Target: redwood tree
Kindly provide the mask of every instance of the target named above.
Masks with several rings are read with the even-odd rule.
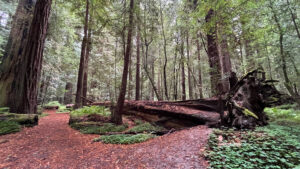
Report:
[[[44,46],[47,30],[48,25],[48,21],[50,14],[52,0],[39,0],[36,5],[31,25],[29,30],[28,39],[25,45],[24,52],[20,51],[23,55],[19,58],[23,61],[21,65],[18,60],[10,66],[16,68],[8,77],[6,73],[5,75],[9,78],[14,79],[9,83],[10,87],[8,98],[5,98],[7,101],[4,106],[9,106],[12,112],[25,113],[37,113],[37,96],[38,82],[39,82],[42,63]],[[5,84],[5,82],[1,81],[1,85]],[[16,64],[21,67],[16,67],[15,63]]]
[[[0,67],[0,106],[10,107],[11,112],[19,112],[18,108],[22,105],[23,100],[22,99],[24,78],[26,66],[24,63],[24,50],[29,36],[28,35],[33,16],[35,1],[20,0],[13,20],[12,26],[6,47],[4,53]]]
[[[140,100],[140,31],[138,27],[137,29],[136,44],[137,48],[136,59],[136,91],[135,100]]]
[[[211,23],[214,16],[214,10],[212,9],[210,9],[205,19],[209,26],[209,30],[207,34],[208,53],[210,69],[211,85],[212,96],[213,94],[215,97],[218,93],[218,83],[220,82],[221,78],[221,67],[218,49],[217,40],[216,25]]]
[[[83,99],[82,103],[83,105],[87,105],[87,100],[84,98],[87,98],[88,82],[88,77],[89,61],[89,57],[92,47],[92,32],[91,28],[89,28],[88,33],[87,43],[85,60],[84,70],[83,87],[83,92],[82,94],[84,99]],[[90,20],[89,23],[90,25]]]
[[[86,0],[86,12],[85,16],[84,31],[84,37],[83,37],[81,53],[79,69],[78,73],[77,88],[75,103],[75,108],[79,108],[82,107],[82,102],[83,84],[84,73],[85,61],[86,51],[87,45],[88,27],[89,9],[89,0]]]
[[[124,65],[122,79],[121,87],[119,96],[115,110],[112,112],[112,116],[111,118],[112,122],[116,123],[117,124],[122,124],[122,113],[124,105],[126,91],[128,74],[129,64],[130,55],[131,51],[132,36],[133,22],[134,3],[134,0],[130,0],[129,19],[129,25],[128,29],[127,42],[125,54],[124,59]]]

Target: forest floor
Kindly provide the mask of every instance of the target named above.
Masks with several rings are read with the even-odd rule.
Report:
[[[120,145],[104,144],[100,142],[93,142],[91,141],[99,135],[90,135],[82,134],[68,126],[69,117],[69,113],[55,113],[54,109],[45,112],[48,116],[41,118],[38,126],[31,128],[24,128],[21,132],[4,136],[0,136],[0,168],[104,168],[122,169],[129,168],[196,168],[198,169],[207,168],[208,164],[202,155],[209,136],[212,131],[205,126],[199,126],[176,132],[152,139],[143,143],[130,145]]]

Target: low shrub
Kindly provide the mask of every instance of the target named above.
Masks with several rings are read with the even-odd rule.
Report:
[[[38,124],[38,115],[34,114],[21,114],[7,113],[3,113],[5,114],[0,114],[0,119],[4,121],[11,121],[21,124],[19,125],[23,125],[27,127],[31,127],[34,126]]]
[[[163,131],[164,129],[164,128],[159,126],[155,126],[147,122],[148,123],[142,123],[130,129],[128,132],[138,133],[147,132],[154,132]]]
[[[48,114],[44,113],[43,113],[39,115],[39,118],[42,118],[48,116]]]
[[[10,108],[8,107],[0,107],[0,114],[9,113]]]
[[[61,104],[57,101],[52,101],[44,105],[47,106],[51,107],[54,106],[61,106]]]
[[[122,125],[116,125],[112,123],[106,123],[88,122],[81,122],[77,123],[74,123],[70,125],[73,128],[80,131],[81,133],[86,134],[105,134],[109,132],[121,132],[125,131],[128,127],[126,124]]]
[[[106,108],[102,106],[92,106],[88,107],[84,107],[80,109],[76,109],[76,110],[70,112],[70,115],[76,117],[84,116],[94,114],[98,114],[102,116],[109,117],[111,113],[110,113],[109,109]]]
[[[139,125],[144,123],[145,122],[139,119],[135,119],[137,120],[134,120],[135,125]]]
[[[289,107],[292,107],[289,105],[282,105],[284,106],[269,108],[265,108],[264,112],[265,111],[267,113],[270,118],[272,122],[276,122],[283,123],[285,122],[289,124],[291,123],[300,124],[300,110],[297,110]],[[287,108],[289,109],[286,109]]]
[[[69,111],[71,110],[67,109],[65,105],[61,104],[57,101],[52,101],[48,103],[43,106],[45,109],[56,109],[57,107],[57,113],[64,113]]]
[[[12,133],[19,132],[21,129],[21,127],[17,122],[13,121],[0,121],[0,135],[3,135]]]
[[[59,105],[59,109],[55,112],[58,113],[63,113],[70,112],[71,109],[66,108],[66,106],[65,105],[61,105],[60,107]]]
[[[24,114],[25,115],[21,115],[16,118],[13,118],[9,120],[12,121],[19,123],[21,125],[23,125],[27,127],[32,127],[38,124],[38,117],[37,115],[33,115],[29,116]]]
[[[132,135],[120,134],[118,135],[102,136],[93,140],[96,142],[98,142],[100,141],[106,144],[129,144],[140,143],[148,140],[155,137],[155,135],[149,134],[142,134]]]

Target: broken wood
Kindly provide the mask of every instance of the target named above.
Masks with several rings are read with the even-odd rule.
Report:
[[[263,126],[268,124],[268,118],[264,110],[265,107],[274,105],[278,105],[282,104],[287,103],[290,99],[283,100],[283,95],[277,90],[273,84],[274,81],[269,81],[265,79],[265,72],[259,68],[248,73],[239,80],[233,87],[228,94],[226,101],[228,111],[228,115],[222,119],[222,124],[231,127],[235,127],[240,129],[245,128],[253,128],[257,126]]]
[[[163,119],[177,120],[178,122],[183,121],[187,121],[192,124],[201,125],[205,124],[208,125],[217,126],[224,125],[230,127],[235,127],[240,129],[245,128],[253,128],[257,126],[267,125],[268,116],[264,112],[265,107],[290,103],[294,102],[292,98],[287,95],[282,94],[275,88],[274,83],[277,81],[271,80],[266,80],[264,71],[260,69],[257,69],[248,73],[239,80],[234,72],[232,72],[229,79],[230,83],[230,89],[229,93],[219,93],[219,96],[214,98],[179,101],[125,101],[124,110],[124,114],[136,115],[141,117],[148,121],[160,121]],[[113,106],[108,102],[96,102],[89,105],[99,105],[108,107]]]

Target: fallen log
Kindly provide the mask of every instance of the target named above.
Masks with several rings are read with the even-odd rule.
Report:
[[[42,107],[47,110],[59,109],[59,106],[48,106],[46,105]]]
[[[191,123],[200,124],[207,124],[217,126],[224,125],[224,126],[240,128],[253,128],[256,126],[260,126],[267,125],[268,116],[264,112],[264,107],[290,103],[294,102],[292,98],[287,95],[282,94],[275,88],[274,84],[277,81],[271,80],[266,80],[264,71],[260,69],[257,69],[248,73],[239,80],[236,77],[235,73],[231,73],[230,82],[230,90],[227,94],[222,93],[217,97],[212,98],[182,101],[125,101],[124,109],[124,113],[137,115],[142,117],[149,121],[158,120],[156,121],[162,120],[159,118],[167,118],[190,121]],[[113,106],[108,102],[97,102],[90,105],[98,105],[110,107]]]
[[[0,114],[0,121],[14,121],[20,124],[21,125],[23,125],[27,127],[31,127],[37,125],[38,123],[38,115],[34,114],[21,114],[7,113],[3,113],[5,114]]]
[[[147,132],[110,132],[103,134],[100,135],[113,135],[124,134],[129,135],[144,134],[150,134],[159,135],[159,136],[172,133],[176,131],[177,130],[172,129],[170,130],[157,131]]]
[[[158,105],[154,106],[139,104],[134,104],[126,103],[125,106],[125,112],[127,110],[140,112],[162,116],[175,118],[177,119],[188,120],[195,123],[200,124],[206,124],[207,122],[211,122],[218,121],[220,117],[218,113],[216,112],[203,111],[190,108],[184,106],[180,106],[169,104],[163,104],[159,106]]]

